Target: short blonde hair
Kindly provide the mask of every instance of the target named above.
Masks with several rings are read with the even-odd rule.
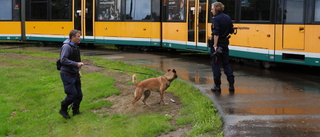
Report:
[[[214,7],[216,12],[219,13],[223,11],[224,11],[225,6],[220,2],[214,2],[214,4],[213,2],[211,6]]]

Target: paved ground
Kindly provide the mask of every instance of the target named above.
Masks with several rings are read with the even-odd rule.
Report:
[[[205,86],[197,86],[215,105],[218,108],[224,122],[224,132],[226,137],[253,136],[269,136],[276,137],[274,136],[307,137],[315,137],[320,136],[320,126],[319,103],[320,99],[319,96],[304,95],[293,97],[289,94],[285,95],[280,95],[276,94],[272,95],[252,93],[246,93],[242,91],[237,92],[233,95],[229,95],[227,91],[222,91],[222,95],[215,94],[208,90],[209,85]]]
[[[250,70],[255,68],[246,68],[247,71],[236,71],[235,73],[237,82],[235,94],[229,94],[226,81],[223,86],[224,88],[221,93],[213,93],[209,90],[212,85],[210,84],[195,84],[215,105],[218,108],[224,122],[224,132],[226,137],[250,136],[295,137],[320,137],[320,98],[319,75],[312,76],[306,73],[300,75],[290,72],[286,73],[278,70],[264,70],[268,73],[254,72]]]

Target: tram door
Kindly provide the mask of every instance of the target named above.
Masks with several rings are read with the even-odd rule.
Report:
[[[283,23],[283,49],[287,49],[302,50],[304,49],[305,37],[305,31],[304,18],[305,10],[304,6],[305,6],[304,0],[284,0]]]
[[[93,9],[94,3],[93,5],[93,0],[74,0],[74,29],[77,29],[81,31],[82,35],[82,41],[86,42],[90,41],[94,41],[93,28],[93,24],[94,18]]]
[[[208,5],[206,0],[189,0],[188,5],[188,37],[187,48],[191,48],[199,50],[207,50],[207,45],[206,43],[207,39],[206,35],[207,25]]]

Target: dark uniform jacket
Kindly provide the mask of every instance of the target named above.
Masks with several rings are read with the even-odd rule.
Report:
[[[212,32],[212,36],[215,35],[219,35],[219,39],[222,39],[227,38],[227,37],[229,34],[234,32],[232,20],[231,20],[230,16],[227,15],[221,12],[221,13],[218,14],[214,16],[214,18],[212,20],[213,25]]]

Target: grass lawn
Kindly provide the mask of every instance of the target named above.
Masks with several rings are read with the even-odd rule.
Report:
[[[82,79],[82,89],[84,93],[84,98],[81,104],[81,110],[82,114],[69,119],[64,119],[57,113],[60,108],[60,103],[65,96],[59,73],[56,69],[55,62],[59,55],[50,53],[38,52],[32,52],[17,50],[0,50],[0,132],[0,136],[60,136],[64,137],[71,136],[81,136],[85,137],[92,136],[113,136],[117,137],[128,136],[132,137],[151,136],[158,136],[173,131],[182,127],[190,127],[190,130],[182,136],[223,136],[222,129],[222,123],[216,109],[209,100],[204,96],[194,87],[182,80],[175,80],[168,90],[181,99],[182,108],[179,117],[174,119],[177,123],[173,125],[168,122],[174,118],[168,116],[156,113],[143,114],[137,115],[105,114],[101,116],[91,111],[102,108],[109,108],[115,103],[101,98],[106,98],[112,95],[118,95],[122,92],[115,88],[116,82],[115,78],[98,72],[92,73],[81,72],[85,75]],[[145,73],[158,75],[162,75],[163,73],[144,67],[127,64],[122,62],[90,57],[81,57],[92,62],[96,65],[112,68],[118,68]],[[139,76],[139,81],[153,76]],[[126,72],[116,72],[121,74]],[[107,70],[111,72],[116,70]],[[129,85],[133,83],[126,83]]]

